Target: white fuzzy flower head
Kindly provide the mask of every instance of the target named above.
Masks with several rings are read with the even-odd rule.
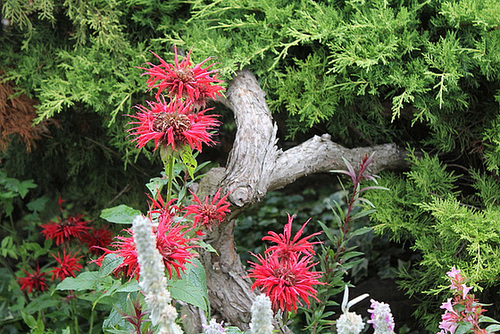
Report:
[[[365,325],[363,321],[361,316],[353,312],[349,312],[349,308],[369,296],[368,294],[364,294],[353,299],[354,300],[349,301],[349,294],[347,284],[344,291],[343,301],[341,307],[343,313],[336,322],[337,334],[358,334],[364,329]]]
[[[268,296],[262,294],[257,296],[252,305],[251,310],[252,317],[250,325],[251,334],[272,334],[274,328],[272,323],[273,317],[273,312],[271,306],[271,302]]]
[[[394,325],[395,327],[393,316],[389,305],[385,303],[374,301],[376,300],[371,299],[371,309],[368,309],[368,312],[371,313],[371,319],[366,322],[371,323],[374,329],[374,334],[394,334]]]
[[[211,319],[208,325],[203,325],[204,334],[217,334],[226,333],[224,328],[223,327],[223,323],[222,321],[219,325],[215,319]]]
[[[363,321],[361,316],[353,312],[348,312],[342,314],[336,322],[337,334],[359,334],[363,329],[365,325]]]
[[[181,328],[174,322],[178,315],[174,306],[171,305],[171,297],[167,287],[167,281],[165,275],[165,268],[162,257],[156,247],[156,238],[152,230],[151,221],[147,218],[141,216],[137,216],[132,223],[132,227],[134,234],[134,240],[136,244],[137,258],[140,268],[140,273],[141,281],[139,284],[146,296],[146,302],[150,310],[150,317],[153,325],[159,325],[159,333],[164,334],[175,334],[182,333]]]

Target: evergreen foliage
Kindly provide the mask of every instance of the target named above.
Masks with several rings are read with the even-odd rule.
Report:
[[[411,248],[421,257],[418,263],[411,263],[411,269],[401,266],[399,274],[402,286],[409,294],[422,301],[417,310],[417,315],[422,318],[432,331],[435,327],[437,318],[431,310],[437,308],[442,301],[434,298],[433,294],[443,290],[447,279],[442,273],[454,266],[466,274],[470,279],[468,284],[482,290],[498,290],[498,277],[500,265],[500,219],[497,201],[500,195],[500,189],[497,182],[488,177],[476,172],[471,172],[472,185],[476,191],[473,196],[464,196],[464,192],[457,192],[458,185],[465,177],[453,174],[449,167],[439,162],[437,158],[425,154],[423,158],[417,159],[414,154],[411,158],[413,166],[403,177],[387,173],[381,177],[380,185],[390,188],[391,192],[372,192],[367,196],[378,209],[372,216],[376,224],[373,228],[380,234],[388,232],[395,241],[412,244]]]
[[[335,141],[347,146],[394,142],[435,153],[468,171],[465,177],[456,175],[435,156],[412,157],[413,169],[404,175],[385,174],[379,182],[392,192],[373,192],[369,198],[379,209],[375,215],[378,232],[390,232],[394,240],[408,244],[423,257],[407,271],[401,271],[402,285],[409,293],[425,300],[420,306],[419,313],[430,324],[437,303],[420,291],[433,291],[446,282],[442,274],[454,265],[472,279],[472,284],[488,291],[498,286],[500,188],[498,181],[500,158],[500,3],[496,0],[434,0],[418,1],[396,0],[191,0],[88,0],[44,0],[30,1],[0,0],[1,17],[10,20],[0,28],[0,84],[15,90],[8,104],[21,95],[37,101],[35,123],[41,125],[50,119],[31,153],[27,155],[24,145],[5,132],[0,137],[11,146],[0,154],[3,169],[9,177],[34,180],[39,186],[32,196],[49,195],[73,198],[89,211],[98,212],[110,204],[126,203],[135,208],[144,205],[142,185],[161,169],[149,172],[142,158],[154,159],[146,150],[137,150],[126,136],[126,115],[135,104],[152,96],[143,90],[145,80],[137,67],[155,59],[149,50],[153,50],[167,61],[173,60],[172,45],[187,50],[193,48],[194,62],[214,56],[223,79],[228,79],[239,69],[248,68],[258,75],[278,123],[286,125],[285,138],[298,141],[315,133],[329,132]],[[6,118],[0,120],[0,129],[7,129]]]

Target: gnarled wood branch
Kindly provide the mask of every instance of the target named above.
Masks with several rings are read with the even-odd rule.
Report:
[[[251,284],[236,252],[233,232],[236,218],[244,208],[262,199],[268,191],[284,187],[302,176],[334,169],[345,169],[343,157],[356,166],[362,156],[376,151],[375,160],[371,166],[373,172],[387,168],[400,167],[405,164],[405,151],[391,144],[351,149],[346,148],[331,141],[329,135],[317,136],[293,148],[283,151],[277,147],[277,129],[265,100],[265,95],[253,74],[246,70],[238,72],[228,87],[226,105],[230,106],[234,112],[237,130],[234,146],[229,156],[226,168],[218,168],[211,170],[201,183],[198,191],[201,196],[215,193],[219,187],[225,193],[230,192],[229,199],[232,204],[232,213],[227,220],[207,234],[207,241],[217,250],[218,254],[203,252],[201,260],[206,270],[210,302],[213,308],[217,310],[227,322],[246,330],[250,319],[250,309],[256,294],[250,291]]]

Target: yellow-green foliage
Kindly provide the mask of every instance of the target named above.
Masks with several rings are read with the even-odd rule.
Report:
[[[392,189],[388,192],[373,192],[367,196],[378,209],[372,216],[375,222],[375,230],[379,233],[389,232],[393,239],[403,243],[408,243],[415,252],[420,255],[420,260],[412,264],[410,272],[402,268],[400,275],[402,287],[411,295],[422,300],[417,313],[430,323],[432,310],[439,306],[440,299],[435,299],[424,294],[440,290],[446,283],[445,273],[453,266],[460,269],[465,277],[471,278],[467,285],[480,289],[498,289],[499,284],[498,279],[500,272],[500,211],[498,205],[500,187],[496,181],[477,172],[471,172],[477,193],[465,199],[460,192],[455,192],[459,177],[453,174],[446,165],[440,163],[437,158],[425,155],[420,160],[413,155],[411,159],[413,166],[404,178],[387,174],[382,177],[379,184]]]

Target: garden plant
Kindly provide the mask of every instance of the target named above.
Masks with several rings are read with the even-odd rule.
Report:
[[[500,6],[497,1],[445,0],[413,1],[232,1],[70,1],[47,0],[22,2],[9,0],[1,1],[0,70],[0,143],[1,243],[0,328],[7,333],[273,333],[350,333],[371,332],[492,333],[500,330],[499,279],[500,275],[499,142]],[[358,281],[371,274],[391,276],[414,303],[415,329],[398,324],[391,311],[391,301],[352,294]],[[274,192],[318,173],[329,179],[330,193],[304,214],[305,202],[279,211],[278,206],[292,199]],[[364,251],[388,244],[406,254],[395,262],[387,247],[385,267],[376,269],[381,260]],[[367,318],[352,310],[365,299],[370,300]],[[264,213],[250,211],[260,204]],[[324,190],[309,188],[310,194]]]

